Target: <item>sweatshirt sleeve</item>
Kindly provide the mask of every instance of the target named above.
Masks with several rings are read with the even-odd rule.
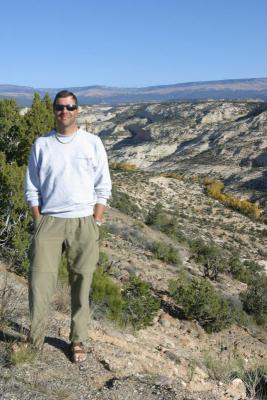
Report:
[[[24,194],[25,200],[29,203],[31,207],[41,205],[41,195],[40,188],[39,171],[36,154],[36,143],[34,143],[32,147],[29,159],[29,161],[26,173],[24,189]]]
[[[97,136],[96,149],[96,155],[97,165],[95,169],[95,180],[94,185],[96,196],[96,203],[106,205],[108,199],[111,195],[111,180],[109,170],[107,155],[103,144],[100,138]]]

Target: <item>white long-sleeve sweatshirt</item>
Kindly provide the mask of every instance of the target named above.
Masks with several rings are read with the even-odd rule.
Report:
[[[53,130],[46,135],[39,138],[33,144],[29,160],[25,181],[25,198],[31,207],[40,205],[42,214],[51,215],[55,217],[70,218],[84,217],[93,214],[94,205],[97,203],[105,205],[107,200],[111,194],[111,183],[106,153],[103,144],[99,137],[82,130],[78,130],[73,136],[61,136],[57,138],[57,132]]]

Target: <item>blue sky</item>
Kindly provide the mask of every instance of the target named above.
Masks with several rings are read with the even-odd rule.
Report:
[[[101,85],[125,87],[137,87],[195,81],[215,80],[241,78],[267,77],[267,0],[261,0],[88,0],[39,0],[9,0],[1,3],[0,32],[0,84],[13,84],[38,87],[60,87]]]

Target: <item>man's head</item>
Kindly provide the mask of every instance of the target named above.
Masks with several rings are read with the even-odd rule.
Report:
[[[59,132],[65,134],[69,134],[74,133],[77,129],[76,119],[78,114],[78,101],[76,96],[72,92],[64,90],[57,93],[54,100],[53,104],[53,108],[57,124],[57,128]]]
[[[57,104],[57,100],[61,98],[73,97],[71,98],[78,107],[78,102],[77,98],[74,93],[71,92],[67,90],[63,90],[59,92],[55,96],[53,104],[53,108],[55,109],[55,105]]]

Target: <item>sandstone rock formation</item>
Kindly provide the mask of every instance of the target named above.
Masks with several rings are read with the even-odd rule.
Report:
[[[212,176],[219,179],[223,179],[228,189],[255,200],[260,199],[262,206],[267,198],[267,108],[266,103],[248,102],[236,102],[208,101],[202,102],[189,103],[178,102],[143,104],[136,104],[114,107],[83,107],[80,116],[80,124],[103,139],[109,154],[110,161],[135,164],[141,170],[162,172],[167,171],[176,171],[183,174],[190,175]]]

